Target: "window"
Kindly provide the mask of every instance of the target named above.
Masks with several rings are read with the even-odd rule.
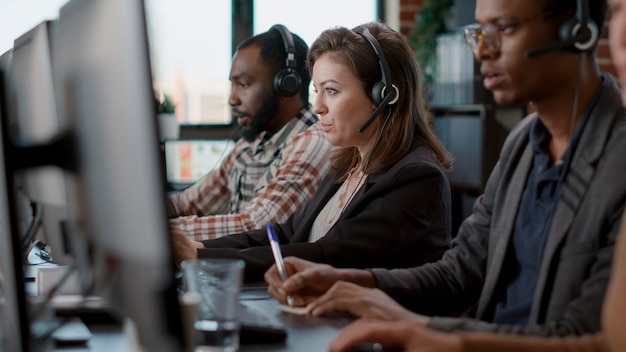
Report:
[[[363,23],[376,20],[378,16],[377,6],[379,0],[317,0],[306,6],[296,8],[292,0],[254,0],[254,34],[266,31],[273,25],[279,23],[283,24],[293,32],[301,36],[306,43],[310,46],[322,31],[331,27],[340,26],[351,28]]]
[[[293,0],[223,0],[217,1],[195,0],[145,0],[155,92],[169,95],[176,106],[176,113],[179,123],[192,126],[207,125],[230,125],[232,121],[228,98],[230,92],[229,71],[234,46],[241,40],[252,34],[266,31],[274,24],[281,23],[300,36],[310,45],[323,30],[338,25],[350,27],[380,18],[378,11],[380,3],[385,3],[389,12],[389,5],[396,6],[397,0],[319,0],[299,3],[296,7]],[[45,19],[58,18],[58,10],[69,0],[2,0],[0,7],[0,54],[13,47],[13,40]]]
[[[54,19],[58,17],[59,10],[68,0],[2,0],[0,3],[0,55],[13,47],[13,41],[46,19]]]
[[[297,34],[310,46],[322,31],[335,26],[340,26],[351,28],[366,22],[377,20],[377,6],[378,0],[317,0],[304,9],[296,10],[292,2],[288,0],[254,0],[254,34],[261,33],[268,30],[273,25],[279,23],[284,25],[292,32]],[[315,98],[315,94],[310,94],[311,104]],[[312,91],[312,85],[308,88]]]
[[[228,78],[231,58],[231,1],[167,0],[146,0],[146,10],[151,48],[152,66],[154,78],[154,87],[157,93],[168,94],[176,106],[176,114],[179,122],[183,124],[230,124],[231,120],[230,111],[227,102],[230,85]]]
[[[297,9],[291,0],[257,0],[239,1],[240,7],[233,5],[236,1],[160,0],[146,0],[149,31],[151,38],[154,77],[156,90],[170,95],[177,106],[177,117],[180,123],[190,125],[222,125],[231,123],[230,108],[228,104],[230,85],[228,78],[233,49],[237,43],[233,39],[233,17],[243,28],[252,28],[253,34],[264,32],[277,23],[283,23],[293,32],[298,34],[310,45],[323,30],[338,25],[353,27],[359,24],[377,19],[378,0],[319,0],[310,4],[306,10]],[[234,7],[249,11],[252,7],[253,20],[245,13],[232,13]],[[250,35],[240,31],[240,37],[245,38]]]

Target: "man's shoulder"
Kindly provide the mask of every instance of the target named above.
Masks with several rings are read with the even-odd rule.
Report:
[[[326,137],[321,125],[321,121],[316,121],[316,122],[298,131],[290,136],[290,138],[286,140],[286,144],[291,143],[295,143],[303,139],[309,139],[313,141],[326,141]]]
[[[300,134],[308,134],[325,136],[325,134],[322,127],[321,121],[318,120],[307,128],[300,132]]]
[[[332,147],[327,140],[319,121],[304,129],[291,134],[279,145],[278,149],[281,154],[288,154],[299,155],[299,158],[318,159],[322,159],[329,160]]]

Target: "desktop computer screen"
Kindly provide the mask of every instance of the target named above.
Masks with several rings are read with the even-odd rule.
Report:
[[[51,142],[63,132],[65,127],[58,116],[54,88],[52,66],[52,51],[56,21],[45,20],[15,40],[13,50],[13,63],[9,72],[9,86],[7,123],[10,129],[11,142],[18,146],[44,145]],[[51,159],[42,161],[42,165],[20,169],[16,174],[16,186],[20,197],[32,203],[41,213],[40,217],[33,216],[30,220],[28,214],[22,214],[23,222],[27,223],[35,221],[39,223],[29,227],[40,230],[24,234],[23,248],[30,248],[29,244],[34,243],[35,237],[47,243],[52,253],[52,258],[56,264],[68,264],[75,260],[77,248],[66,248],[69,243],[63,230],[63,223],[68,221],[67,207],[66,178],[62,169]]]
[[[22,271],[23,259],[16,224],[18,216],[14,197],[18,175],[32,175],[43,166],[55,166],[64,170],[63,175],[65,190],[58,193],[59,197],[49,196],[50,185],[43,187],[41,193],[35,192],[36,188],[25,186],[24,191],[38,201],[67,207],[67,218],[64,222],[69,241],[85,240],[89,246],[88,270],[94,275],[88,294],[102,295],[118,315],[134,323],[140,346],[147,351],[183,351],[184,342],[165,204],[166,182],[158,135],[156,113],[154,105],[144,4],[142,0],[71,0],[60,9],[55,32],[47,23],[16,42],[21,60],[16,68],[4,63],[0,75],[0,103],[2,123],[2,167],[4,179],[0,200],[0,219],[5,218],[10,223],[9,236],[2,236],[1,258],[3,288],[13,293],[4,296],[11,301],[11,312],[1,316],[9,317],[16,351],[31,350],[32,324],[27,305]],[[40,107],[22,106],[34,93],[40,94]],[[46,123],[55,122],[41,131],[34,129],[39,116],[47,116]],[[2,193],[7,197],[6,215],[2,210]],[[51,84],[47,63],[51,63]],[[49,180],[48,174],[37,181]],[[37,66],[41,71],[28,71]],[[40,35],[45,28],[48,36]]]
[[[76,187],[69,188],[68,206],[72,225],[88,239],[92,247],[94,264],[94,293],[103,295],[120,315],[134,322],[140,344],[148,351],[180,351],[183,347],[182,328],[166,209],[166,182],[158,135],[157,119],[153,99],[152,78],[144,4],[143,0],[70,0],[60,11],[52,61],[59,116],[67,121],[76,153],[76,166],[71,172]]]
[[[171,185],[186,185],[194,183],[218,166],[233,148],[236,142],[231,139],[193,139],[191,140],[165,140],[164,144],[165,148],[165,157],[167,181]]]
[[[54,25],[54,21],[44,21],[14,41],[13,52],[13,62],[10,72],[11,89],[9,96],[11,112],[7,117],[13,142],[19,145],[35,145],[49,142],[58,135],[61,129],[56,107],[53,86],[51,51],[51,34]],[[64,205],[66,197],[62,170],[53,167],[43,168],[39,168],[25,170],[23,190],[31,199],[51,204]]]
[[[16,238],[12,235],[11,216],[8,201],[9,196],[5,170],[5,156],[4,151],[0,149],[0,350],[9,352],[22,351],[22,341],[28,329],[26,318],[26,310],[23,287],[23,282],[20,276],[22,272],[20,268],[21,258],[20,246],[15,242]],[[12,59],[12,49],[0,55],[0,120],[4,120],[7,115],[7,92],[8,84],[7,79]],[[3,136],[7,135],[3,130],[0,134],[0,146],[4,143]]]

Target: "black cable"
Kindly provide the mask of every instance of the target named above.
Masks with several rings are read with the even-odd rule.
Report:
[[[27,230],[22,238],[21,244],[22,252],[27,255],[32,246],[32,243],[40,228],[41,228],[42,222],[43,206],[39,203],[35,202],[31,202],[32,213],[32,219],[30,224]]]
[[[579,106],[580,94],[580,86],[581,74],[583,74],[586,58],[586,54],[582,52],[579,57],[580,66],[577,74],[575,94],[573,104],[568,135],[568,147],[572,148],[567,158],[564,162],[564,164],[559,176],[556,187],[553,191],[553,196],[559,190],[562,185],[569,170],[573,157],[574,150],[570,145],[576,122],[577,115]]]
[[[563,185],[565,179],[574,157],[574,146],[570,145],[574,131],[575,124],[579,106],[580,94],[580,84],[581,76],[584,71],[586,56],[584,52],[580,54],[580,65],[576,80],[576,86],[568,135],[568,143],[566,149],[570,147],[569,154],[566,160],[564,160],[562,169],[561,169],[557,183],[555,187],[552,191],[552,199],[558,194],[559,198],[563,195],[560,189]],[[541,261],[549,233],[556,208],[559,204],[553,200],[552,209],[549,217],[542,231],[541,242],[541,251],[538,259]]]

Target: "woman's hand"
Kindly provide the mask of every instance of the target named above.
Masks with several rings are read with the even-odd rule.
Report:
[[[342,352],[349,351],[357,345],[365,343],[374,343],[378,344],[385,350],[417,352],[438,352],[442,351],[453,352],[458,352],[462,351],[462,343],[458,335],[442,333],[424,327],[422,323],[410,320],[395,321],[391,322],[378,320],[360,319],[344,328],[329,344],[329,350],[335,352]]]
[[[283,260],[288,278],[284,283],[281,279],[276,265],[274,265],[265,273],[264,278],[268,286],[268,293],[281,303],[286,304],[286,295],[291,295],[294,300],[294,306],[303,306],[316,299],[323,294],[338,280],[339,274],[339,270],[325,264],[319,264],[295,257],[288,257]]]
[[[424,325],[428,322],[428,318],[414,313],[405,308],[379,289],[373,288],[367,288],[348,282],[339,281],[332,286],[327,292],[316,300],[310,303],[307,307],[311,315],[318,316],[334,312],[346,312],[358,317],[382,320],[409,320],[419,322]]]

